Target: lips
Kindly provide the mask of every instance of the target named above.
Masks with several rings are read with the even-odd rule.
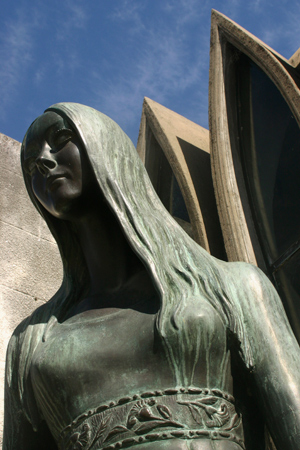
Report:
[[[46,189],[50,189],[51,191],[51,187],[55,185],[56,180],[64,179],[67,178],[65,174],[55,174],[57,175],[52,175],[47,177],[46,184]]]

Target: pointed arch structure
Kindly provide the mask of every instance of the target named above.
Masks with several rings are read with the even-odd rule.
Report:
[[[209,131],[191,121],[146,97],[143,106],[137,150],[147,170],[154,187],[164,205],[180,224],[193,238],[199,244],[210,253],[220,258],[225,258],[224,247],[215,201],[211,176],[210,163]]]
[[[211,30],[209,111],[212,173],[220,221],[227,255],[229,261],[244,261],[257,265],[268,275],[279,291],[296,336],[300,342],[300,286],[297,274],[300,267],[300,206],[296,200],[298,188],[297,173],[300,169],[300,118],[300,91],[299,50],[288,61],[254,36],[220,13],[213,11]]]

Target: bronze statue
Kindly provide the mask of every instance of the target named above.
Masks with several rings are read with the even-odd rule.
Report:
[[[7,357],[4,450],[87,450],[133,448],[137,450],[237,450],[263,447],[252,443],[256,430],[248,427],[260,413],[252,410],[252,418],[247,415],[243,391],[250,388],[269,428],[278,450],[300,450],[300,352],[276,291],[260,270],[245,263],[228,263],[215,259],[193,241],[164,209],[130,140],[112,120],[91,108],[77,104],[61,103],[51,107],[31,125],[23,141],[21,158],[25,182],[32,201],[46,221],[58,244],[63,262],[64,274],[61,288],[49,302],[38,309],[16,329],[10,342]],[[234,402],[235,391],[239,400]]]

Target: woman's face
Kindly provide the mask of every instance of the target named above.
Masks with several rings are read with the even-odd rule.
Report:
[[[31,126],[28,132],[25,144],[24,155],[24,168],[31,178],[31,184],[34,195],[49,213],[56,217],[64,219],[69,219],[79,212],[91,187],[93,176],[91,173],[85,152],[81,150],[79,140],[66,120],[54,112],[46,112],[38,118]]]

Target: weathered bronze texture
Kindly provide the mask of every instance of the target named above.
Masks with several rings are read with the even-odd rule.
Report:
[[[259,269],[246,263],[227,263],[214,258],[192,240],[163,207],[130,140],[112,120],[91,108],[77,104],[61,103],[51,107],[31,125],[23,141],[21,158],[27,190],[34,204],[46,221],[60,248],[64,271],[61,288],[49,302],[39,308],[17,328],[10,342],[7,357],[4,450],[113,449],[133,447],[137,450],[154,449],[228,450],[263,449],[264,442],[254,425],[260,426],[261,413],[267,423],[278,449],[297,450],[300,446],[300,353],[279,298],[273,286]],[[247,397],[249,389],[255,397]]]

